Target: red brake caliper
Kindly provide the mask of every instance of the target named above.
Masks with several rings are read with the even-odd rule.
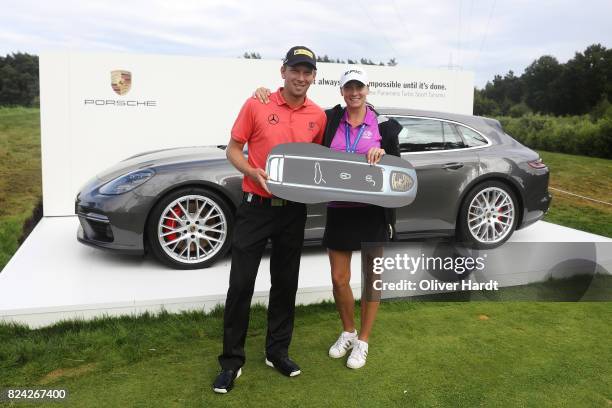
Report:
[[[164,222],[163,225],[168,227],[170,228],[165,229],[164,233],[168,232],[172,229],[176,228],[177,222],[176,220],[172,220],[167,218]],[[176,216],[180,217],[182,216],[182,212],[178,204],[173,208],[173,210],[176,215]],[[165,241],[167,242],[176,239],[176,233],[175,233],[165,236]],[[169,213],[172,214],[172,212]]]
[[[498,213],[500,213],[497,217],[498,220],[501,221],[503,220],[501,219],[506,217],[501,214],[505,207],[504,205],[504,207],[501,207],[498,209]],[[504,228],[502,227],[500,227],[500,230]]]

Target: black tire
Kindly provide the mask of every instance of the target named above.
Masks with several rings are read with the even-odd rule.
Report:
[[[209,267],[226,254],[230,247],[234,221],[234,215],[226,201],[218,194],[200,187],[189,187],[172,192],[160,199],[151,211],[146,228],[146,233],[149,247],[151,251],[159,261],[175,269],[197,269]],[[198,217],[197,213],[208,214],[210,210],[211,218],[204,220],[204,217]],[[191,222],[181,208],[190,213]],[[205,253],[208,248],[208,255],[201,255],[201,251]],[[196,255],[191,257],[191,250],[195,251]],[[170,205],[177,202],[182,203],[171,207]],[[162,219],[162,215],[171,216]],[[222,226],[215,225],[224,222]],[[162,246],[162,240],[167,245]],[[183,251],[185,255],[178,253]],[[177,214],[181,220],[176,218]]]
[[[519,216],[521,212],[518,201],[514,192],[505,183],[497,181],[486,181],[476,186],[465,196],[460,209],[457,224],[457,239],[461,242],[473,248],[486,249],[490,249],[498,247],[508,240],[513,233],[517,225]],[[500,191],[504,192],[509,200],[513,210],[511,222],[509,222],[509,217],[502,215],[508,211],[507,205],[500,213],[489,213],[488,217],[486,210],[482,215],[482,220],[487,222],[480,227],[489,229],[486,233],[481,229],[476,230],[477,233],[482,231],[489,239],[482,239],[470,229],[468,216],[468,212],[475,198],[480,195],[479,199],[473,204],[477,207],[480,202],[486,202],[482,200],[487,193],[495,194]],[[476,229],[476,225],[481,223],[473,221],[472,229]],[[500,234],[500,239],[493,239],[494,234]],[[504,198],[500,193],[499,197]],[[469,215],[474,217],[473,213]],[[505,220],[506,224],[502,224]],[[498,225],[501,230],[498,230]]]

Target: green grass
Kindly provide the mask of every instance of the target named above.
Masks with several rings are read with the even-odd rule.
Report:
[[[551,169],[551,173],[550,186],[563,189],[599,200],[608,202],[612,202],[612,160],[550,152],[538,151],[543,160]]]
[[[302,365],[303,375],[289,380],[263,364],[266,309],[257,306],[253,311],[247,341],[247,362],[234,390],[226,396],[215,395],[209,387],[218,370],[216,358],[221,346],[222,320],[220,309],[209,315],[198,313],[147,315],[135,318],[104,319],[92,322],[68,322],[36,331],[14,326],[0,326],[0,386],[17,386],[67,388],[71,396],[65,406],[145,407],[248,406],[323,406],[506,407],[510,406],[555,407],[609,406],[612,402],[612,349],[609,343],[612,307],[604,302],[563,303],[511,302],[426,303],[420,302],[387,302],[382,304],[371,341],[368,364],[358,371],[345,368],[345,359],[331,360],[326,352],[340,330],[337,314],[332,304],[298,307],[291,356]]]
[[[236,389],[226,396],[213,395],[209,387],[218,369],[216,359],[221,347],[222,319],[219,309],[208,315],[200,313],[99,319],[92,322],[72,321],[37,330],[11,325],[0,325],[0,386],[65,387],[71,394],[66,406],[82,407],[93,406],[177,407],[190,406],[326,406],[504,407],[511,406],[542,407],[612,406],[611,344],[612,308],[608,302],[555,303],[519,302],[387,302],[382,305],[372,338],[367,366],[355,372],[344,367],[344,360],[331,360],[325,353],[341,328],[333,304],[298,307],[291,355],[302,365],[303,375],[290,380],[262,364],[265,335],[265,308],[253,309],[247,343],[248,360]],[[41,197],[39,110],[35,109],[0,109],[0,270],[14,252],[24,223]],[[540,152],[551,171],[551,186],[611,202],[611,161],[556,153]],[[612,237],[611,207],[554,192],[553,205],[545,220]],[[549,286],[537,285],[506,290],[499,299],[556,299]],[[610,299],[609,286],[595,282],[585,299]],[[564,293],[575,299],[576,284]],[[20,403],[14,406],[39,406]]]
[[[544,161],[549,167],[551,173],[549,186],[601,201],[612,203],[612,160],[540,151],[539,153]],[[612,238],[612,206],[593,202],[552,190],[553,197],[552,205],[544,220],[546,221],[597,234]]]
[[[34,208],[41,199],[42,195],[40,137],[40,118],[38,109],[22,108],[0,108],[0,271],[18,248],[18,240],[21,235],[24,222],[31,215]]]

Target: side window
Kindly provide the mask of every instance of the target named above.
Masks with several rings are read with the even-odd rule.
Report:
[[[396,120],[401,124],[403,128],[399,135],[400,150],[404,152],[439,151],[437,150],[454,149],[464,147],[463,143],[460,137],[456,134],[451,125],[446,122],[432,119],[396,117]]]
[[[411,118],[396,118],[403,128],[399,135],[400,148],[402,152],[413,152],[439,150],[444,149],[443,136],[441,122],[429,119]]]
[[[449,123],[445,122],[441,122],[443,123],[443,128],[444,146],[445,150],[457,149],[465,147],[463,142],[460,137]]]
[[[464,126],[457,125],[457,128],[461,133],[465,141],[466,147],[473,147],[485,145],[487,144],[487,140],[483,138],[480,134]]]

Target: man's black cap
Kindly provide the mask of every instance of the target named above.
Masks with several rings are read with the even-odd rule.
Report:
[[[284,60],[283,59],[283,64],[291,66],[302,63],[308,64],[316,69],[316,57],[314,53],[308,48],[303,46],[294,46],[288,51]]]

